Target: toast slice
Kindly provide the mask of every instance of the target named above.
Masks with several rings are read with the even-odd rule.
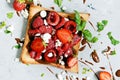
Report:
[[[51,10],[38,6],[31,5],[30,8],[28,22],[26,29],[25,40],[22,50],[20,58],[21,61],[26,64],[44,64],[51,65],[56,67],[61,68],[68,71],[78,73],[79,69],[78,71],[78,63],[77,61],[76,65],[71,68],[66,67],[59,64],[53,63],[49,63],[41,60],[40,62],[39,60],[39,62],[32,58],[30,56],[27,46],[29,44],[30,40],[28,33],[29,28],[30,30],[30,25],[31,21],[35,14],[43,10],[52,11],[54,10]],[[74,14],[72,13],[68,13],[58,12],[59,15],[63,17],[68,18],[69,17],[70,18],[74,18]],[[83,19],[87,21],[90,15],[91,14],[84,13],[80,13],[80,15]],[[78,54],[80,45],[80,41],[75,45],[73,47],[74,51]]]

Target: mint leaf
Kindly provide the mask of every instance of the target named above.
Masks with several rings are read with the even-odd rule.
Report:
[[[98,39],[97,37],[93,37],[91,41],[89,42],[95,43],[99,40]]]
[[[20,49],[21,48],[20,44],[18,44],[14,46],[16,49]]]
[[[25,3],[25,0],[17,0],[21,3]]]
[[[45,74],[43,73],[42,72],[41,77],[44,77]]]
[[[83,36],[87,41],[91,41],[92,39],[92,33],[87,29],[83,31]]]
[[[11,33],[12,32],[6,29],[4,32],[7,34]]]
[[[101,22],[97,22],[97,26],[98,30],[96,31],[101,32],[103,29],[104,31],[105,26],[109,23],[108,22],[107,20],[102,20]]]
[[[54,4],[55,3],[60,7],[62,5],[62,1],[64,0],[54,0]]]
[[[0,24],[0,29],[1,29],[6,26],[6,22],[4,21],[3,20]]]
[[[102,22],[104,25],[105,27],[108,23],[108,21],[107,20],[102,20]]]
[[[107,34],[109,39],[110,39],[112,44],[115,45],[119,44],[120,42],[120,41],[117,40],[113,37],[111,32],[108,32]]]
[[[116,51],[114,50],[112,51],[111,51],[110,55],[116,55]]]
[[[7,12],[7,18],[11,19],[13,16],[13,12],[9,12],[8,14]]]
[[[76,25],[80,25],[81,21],[80,15],[78,11],[74,10],[75,14],[75,22],[78,24]]]

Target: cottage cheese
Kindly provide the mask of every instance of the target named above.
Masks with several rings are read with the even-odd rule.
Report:
[[[51,39],[51,35],[48,33],[44,33],[46,34],[41,35],[42,40],[43,39],[45,43],[49,43],[49,39]]]

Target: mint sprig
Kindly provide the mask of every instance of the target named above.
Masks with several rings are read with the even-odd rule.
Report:
[[[116,45],[120,43],[120,41],[115,39],[112,35],[112,32],[109,32],[107,33],[108,37],[113,45]]]
[[[58,5],[59,8],[62,4],[63,0],[54,0],[54,3]]]
[[[108,22],[107,20],[102,20],[101,22],[97,22],[97,26],[98,30],[96,31],[101,32],[103,29],[104,31],[105,26],[109,23]]]

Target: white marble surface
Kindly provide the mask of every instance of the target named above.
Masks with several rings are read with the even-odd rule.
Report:
[[[115,49],[117,53],[115,56],[110,56],[109,55],[113,70],[114,74],[116,70],[120,68],[120,44],[116,46],[111,45],[110,41],[107,36],[107,32],[111,31],[115,38],[119,40],[120,40],[120,21],[119,23],[120,15],[120,0],[86,0],[86,3],[84,4],[83,5],[82,0],[71,0],[71,2],[70,2],[67,0],[63,0],[63,6],[67,7],[67,12],[73,12],[73,10],[77,10],[81,12],[87,12],[91,14],[90,21],[92,21],[96,29],[96,23],[101,20],[106,19],[110,22],[109,23],[102,32],[100,32],[99,40],[97,43],[93,44],[90,45],[92,45],[92,49],[89,49],[88,45],[87,47],[84,51],[80,52],[79,57],[89,61],[93,62],[95,66],[91,66],[95,71],[96,72],[100,70],[99,67],[101,66],[105,66],[107,71],[111,72],[110,71],[107,59],[106,58],[101,52],[101,50],[105,49],[108,45],[112,47],[112,49]],[[1,29],[0,30],[0,80],[57,80],[57,78],[46,69],[47,66],[45,65],[28,65],[30,66],[21,63],[16,60],[17,57],[18,59],[21,52],[21,49],[12,49],[13,46],[16,45],[15,38],[23,38],[25,33],[26,25],[27,20],[22,17],[18,17],[16,13],[13,9],[12,7],[12,3],[9,4],[5,1],[7,0],[1,0],[0,5],[0,22],[2,21],[6,21],[7,23],[7,25],[13,25],[15,29],[12,36],[9,34],[5,34],[4,32],[5,28]],[[82,74],[82,68],[84,67],[89,68],[83,64],[79,63],[80,69],[79,68],[80,73],[78,75],[80,79],[87,76],[91,78],[90,80],[97,80],[93,72],[90,72],[86,74]],[[40,0],[40,1],[43,6],[44,7],[48,8],[52,6],[56,7],[55,8],[55,10],[60,11],[60,10],[53,2],[53,0]],[[92,52],[95,48],[98,53],[98,54],[100,57],[100,63],[94,63],[92,59],[90,56],[91,50]],[[14,15],[12,19],[8,19],[5,14],[9,12],[14,12]],[[56,73],[60,73],[62,70],[52,67],[48,66],[51,70]],[[99,34],[95,31],[93,29],[90,25],[91,24],[87,24],[87,28],[89,28],[95,36],[96,35]],[[96,10],[91,10],[93,9],[86,7],[91,4],[95,9]],[[44,77],[39,76],[43,73],[45,74]],[[116,76],[116,80],[120,80],[120,78],[117,78]],[[100,42],[103,42],[103,44],[100,44]],[[74,75],[70,73],[69,73],[69,75]],[[12,0],[10,1],[13,2]]]

